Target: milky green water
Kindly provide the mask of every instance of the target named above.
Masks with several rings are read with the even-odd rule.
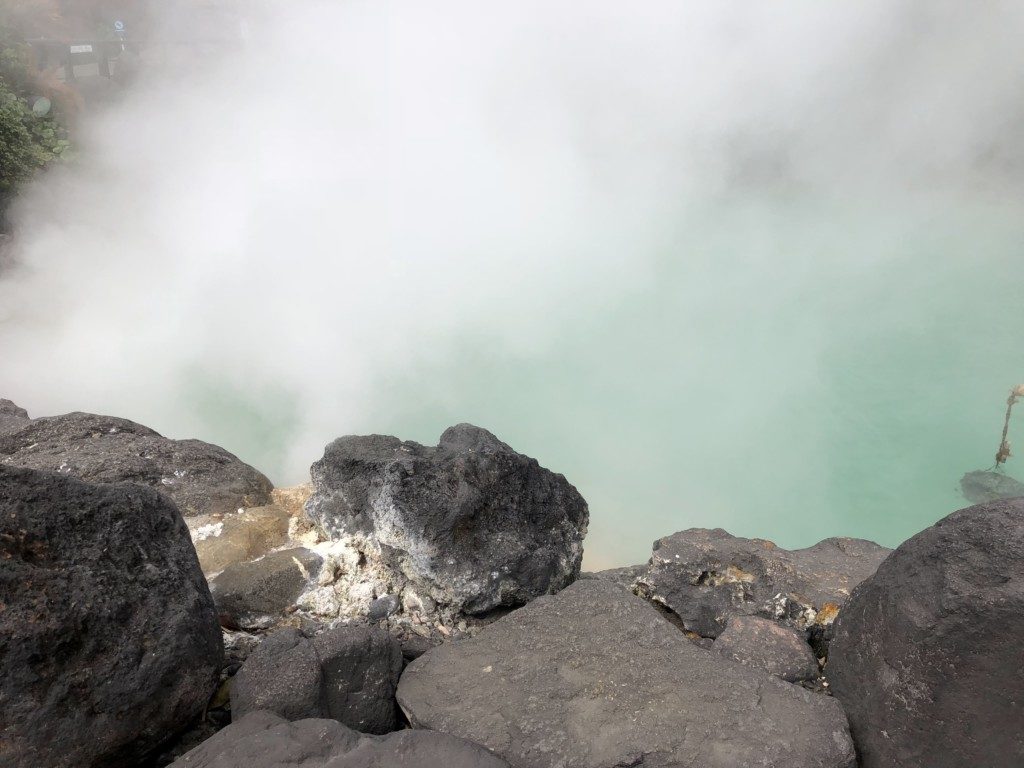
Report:
[[[468,328],[454,348],[382,380],[365,418],[375,430],[432,444],[447,425],[464,420],[486,426],[508,443],[571,479],[591,505],[586,567],[595,568],[644,561],[655,538],[691,526],[722,527],[737,535],[768,537],[789,548],[837,535],[865,537],[892,547],[965,503],[957,486],[963,472],[992,466],[1008,390],[1024,380],[1024,220],[1010,206],[937,203],[893,207],[792,200],[757,204],[724,202],[687,214],[666,229],[659,252],[635,255],[643,275],[596,310],[582,311],[555,328],[537,351],[512,353]],[[275,406],[269,417],[257,407],[243,418],[207,401],[211,419],[221,413],[224,442],[271,473],[279,457],[275,437],[287,434],[289,404]],[[1007,470],[1024,478],[1024,459],[1010,459]],[[1014,430],[1024,442],[1024,422]]]

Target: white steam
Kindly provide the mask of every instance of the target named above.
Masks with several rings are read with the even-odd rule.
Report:
[[[281,483],[299,479],[327,441],[340,434],[397,427],[418,401],[451,416],[475,420],[577,481],[594,508],[597,555],[606,562],[643,555],[640,543],[688,524],[723,525],[742,519],[747,502],[797,516],[796,529],[820,511],[793,513],[786,499],[803,492],[810,507],[829,504],[835,488],[800,483],[829,469],[835,444],[827,423],[841,407],[833,376],[863,391],[864,369],[828,367],[838,348],[873,343],[860,326],[925,330],[934,320],[927,297],[913,292],[923,265],[931,275],[956,274],[972,261],[1000,273],[1018,254],[997,244],[975,253],[905,248],[906,241],[957,216],[998,219],[987,232],[1020,215],[1024,152],[1024,4],[911,0],[640,3],[301,2],[260,4],[245,46],[149,76],[89,124],[80,166],[42,181],[20,210],[13,267],[0,282],[0,391],[37,415],[79,409],[129,416],[171,435],[209,438],[254,461]],[[556,369],[563,354],[594,371],[575,380],[533,374],[528,385],[463,396],[450,370],[490,366],[507,381],[525,367]],[[624,513],[652,521],[627,536],[625,556],[606,516]],[[614,485],[619,473],[664,486],[644,498]],[[536,397],[537,425],[497,400]],[[879,533],[875,529],[836,530],[837,511],[815,533]],[[735,494],[736,466],[758,487]],[[740,533],[772,533],[760,518]],[[661,415],[635,410],[652,397]],[[899,308],[887,298],[911,288]]]

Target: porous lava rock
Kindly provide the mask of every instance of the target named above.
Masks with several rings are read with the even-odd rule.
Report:
[[[320,717],[329,717],[363,733],[382,734],[394,730],[396,723],[395,692],[404,663],[400,645],[386,631],[363,626],[339,626],[308,638],[291,628],[275,631],[250,655],[233,680],[231,698],[233,719],[238,719],[254,711],[267,710],[291,720]]]
[[[265,710],[289,720],[322,717],[321,697],[322,677],[319,660],[312,645],[306,637],[293,628],[283,628],[272,633],[251,652],[231,682],[231,708],[233,720],[238,720],[253,712]]]
[[[138,485],[95,485],[57,474],[0,466],[0,765],[11,768],[94,768],[131,765],[199,716],[214,690],[223,661],[222,641],[213,603],[180,512],[166,497]]]
[[[323,676],[322,701],[324,715],[340,721],[361,732],[379,734],[395,730],[397,714],[395,694],[403,667],[403,654],[399,644],[388,632],[376,628],[356,626],[339,626],[318,634],[312,642],[321,666]]]
[[[436,647],[408,665],[397,690],[399,703],[413,726],[437,730],[482,744],[518,768],[602,768],[612,766],[642,766],[652,768],[689,765],[710,768],[788,766],[803,768],[853,768],[856,758],[839,702],[734,663],[692,643],[649,604],[613,583],[600,579],[580,580],[554,596],[543,596],[483,629],[473,638]]]
[[[735,615],[730,618],[725,629],[713,643],[713,649],[720,654],[744,665],[765,671],[788,682],[795,683],[813,680],[818,677],[820,672],[818,662],[804,634],[776,622],[758,617]]]
[[[173,500],[184,516],[234,513],[240,508],[265,505],[271,502],[272,484],[265,476],[224,449],[198,440],[171,440],[142,425],[120,418],[77,412],[59,416],[34,419],[17,431],[0,435],[0,464],[63,473],[94,483],[133,482],[151,487]]]
[[[542,468],[536,460],[518,453],[486,430],[465,423],[446,429],[435,448],[380,435],[342,437],[327,446],[324,457],[312,466],[313,493],[306,507],[309,517],[331,538],[349,540],[366,561],[364,583],[371,577],[383,582],[378,594],[414,592],[454,611],[475,614],[501,607],[522,605],[536,596],[557,591],[578,577],[588,519],[587,503],[563,476]]]
[[[508,768],[507,763],[477,745],[441,733],[407,730],[381,736],[361,734],[334,720],[322,719],[306,719],[290,722],[270,712],[253,712],[218,733],[174,762],[171,768]]]
[[[736,537],[721,529],[693,528],[657,540],[647,569],[634,583],[637,593],[674,613],[686,629],[705,637],[718,637],[732,615],[755,615],[775,620],[805,630],[830,624],[856,585],[872,574],[890,550],[870,541],[847,538],[828,538],[806,549],[786,550],[767,540]]]
[[[858,587],[838,619],[827,671],[833,690],[846,709],[864,768],[959,768],[970,766],[1009,768],[1024,765],[1024,659],[1021,642],[1024,631],[1024,498],[991,502],[957,511],[900,545],[872,576]]]

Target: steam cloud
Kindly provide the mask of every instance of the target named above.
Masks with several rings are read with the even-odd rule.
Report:
[[[631,6],[600,0],[587,3],[270,2],[250,13],[246,45],[144,78],[119,104],[92,116],[77,167],[42,180],[21,207],[11,266],[0,283],[0,391],[38,415],[76,409],[125,415],[174,436],[197,436],[225,445],[284,483],[300,480],[325,443],[339,434],[386,430],[431,441],[446,421],[475,420],[575,481],[592,504],[591,566],[641,558],[652,537],[689,525],[717,525],[798,545],[841,532],[895,541],[955,507],[950,491],[960,473],[988,461],[1002,390],[1024,376],[1020,201],[1024,177],[1023,6],[1016,2],[873,0],[837,3],[655,2]]]

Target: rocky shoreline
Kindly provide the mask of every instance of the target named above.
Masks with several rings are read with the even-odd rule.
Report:
[[[795,551],[716,529],[688,529],[658,539],[647,563],[595,573],[579,571],[590,513],[571,483],[477,426],[454,425],[431,447],[382,435],[339,437],[312,466],[309,486],[275,490],[264,475],[217,446],[194,440],[175,441],[124,419],[80,413],[34,419],[12,402],[0,399],[0,765],[12,768],[185,768],[367,767],[526,768],[870,767],[1024,766],[1024,499],[990,501],[955,513],[891,551],[872,542],[838,537]]]

